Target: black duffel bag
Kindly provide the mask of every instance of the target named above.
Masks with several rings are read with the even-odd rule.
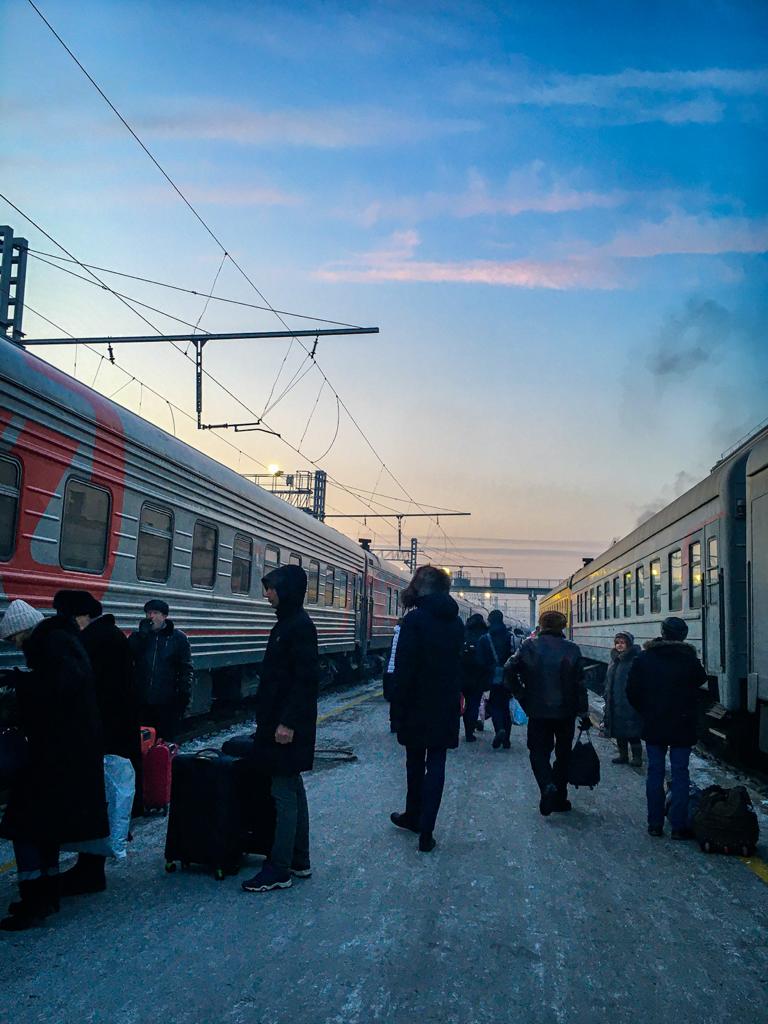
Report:
[[[744,785],[728,788],[712,785],[701,791],[698,808],[693,816],[692,825],[695,837],[703,851],[750,856],[754,854],[759,836],[759,823],[749,795]]]
[[[568,783],[576,788],[583,787],[593,788],[600,782],[600,763],[599,758],[586,729],[580,728],[570,756],[568,779]]]
[[[4,788],[12,785],[16,778],[26,765],[28,750],[27,739],[21,731],[14,727],[0,730],[0,787]]]
[[[255,737],[253,733],[241,734],[233,737],[224,742],[221,748],[222,753],[232,757],[242,758],[255,756]]]

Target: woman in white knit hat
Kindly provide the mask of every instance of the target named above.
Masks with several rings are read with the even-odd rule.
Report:
[[[102,741],[91,666],[73,622],[58,615],[48,618],[21,599],[10,603],[0,624],[0,640],[9,641],[23,651],[29,671],[13,670],[0,676],[0,684],[16,689],[19,727],[27,739],[27,755],[13,782],[6,811],[0,824],[0,836],[13,841],[21,900],[9,906],[9,916],[0,921],[0,931],[21,931],[36,924],[58,908],[58,865],[60,844],[105,837],[109,832],[104,786]]]

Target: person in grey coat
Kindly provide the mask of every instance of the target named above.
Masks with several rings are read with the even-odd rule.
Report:
[[[615,634],[610,664],[607,671],[605,683],[605,735],[616,740],[619,755],[611,762],[615,764],[629,764],[629,747],[632,754],[631,766],[642,767],[642,744],[640,738],[642,727],[642,718],[627,700],[627,684],[630,671],[635,659],[641,652],[640,647],[634,643],[634,635],[627,631],[620,631]]]

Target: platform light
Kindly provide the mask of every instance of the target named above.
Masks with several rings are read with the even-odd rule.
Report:
[[[268,473],[273,476],[277,476],[281,473],[279,465],[275,464],[271,464],[267,466],[268,470]]]

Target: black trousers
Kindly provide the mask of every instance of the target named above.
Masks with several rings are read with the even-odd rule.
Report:
[[[445,778],[446,748],[406,747],[407,794],[405,814],[410,821],[418,824],[419,830],[422,834],[429,834],[433,832],[441,801]]]
[[[473,691],[469,693],[464,693],[465,707],[463,721],[466,735],[470,735],[476,730],[479,713],[480,702],[482,697],[482,692]]]
[[[168,742],[174,742],[177,738],[180,730],[182,715],[175,705],[159,704],[144,704],[139,706],[140,725],[153,727],[156,731],[158,739],[162,739]]]
[[[512,726],[512,719],[510,709],[510,695],[503,686],[492,686],[490,690],[487,707],[492,719],[495,732],[505,730],[508,742]]]
[[[529,718],[527,730],[527,743],[532,769],[542,795],[548,785],[553,784],[557,787],[558,797],[565,799],[567,795],[568,770],[575,729],[575,716],[561,719]],[[554,765],[550,764],[553,748],[555,753]]]

